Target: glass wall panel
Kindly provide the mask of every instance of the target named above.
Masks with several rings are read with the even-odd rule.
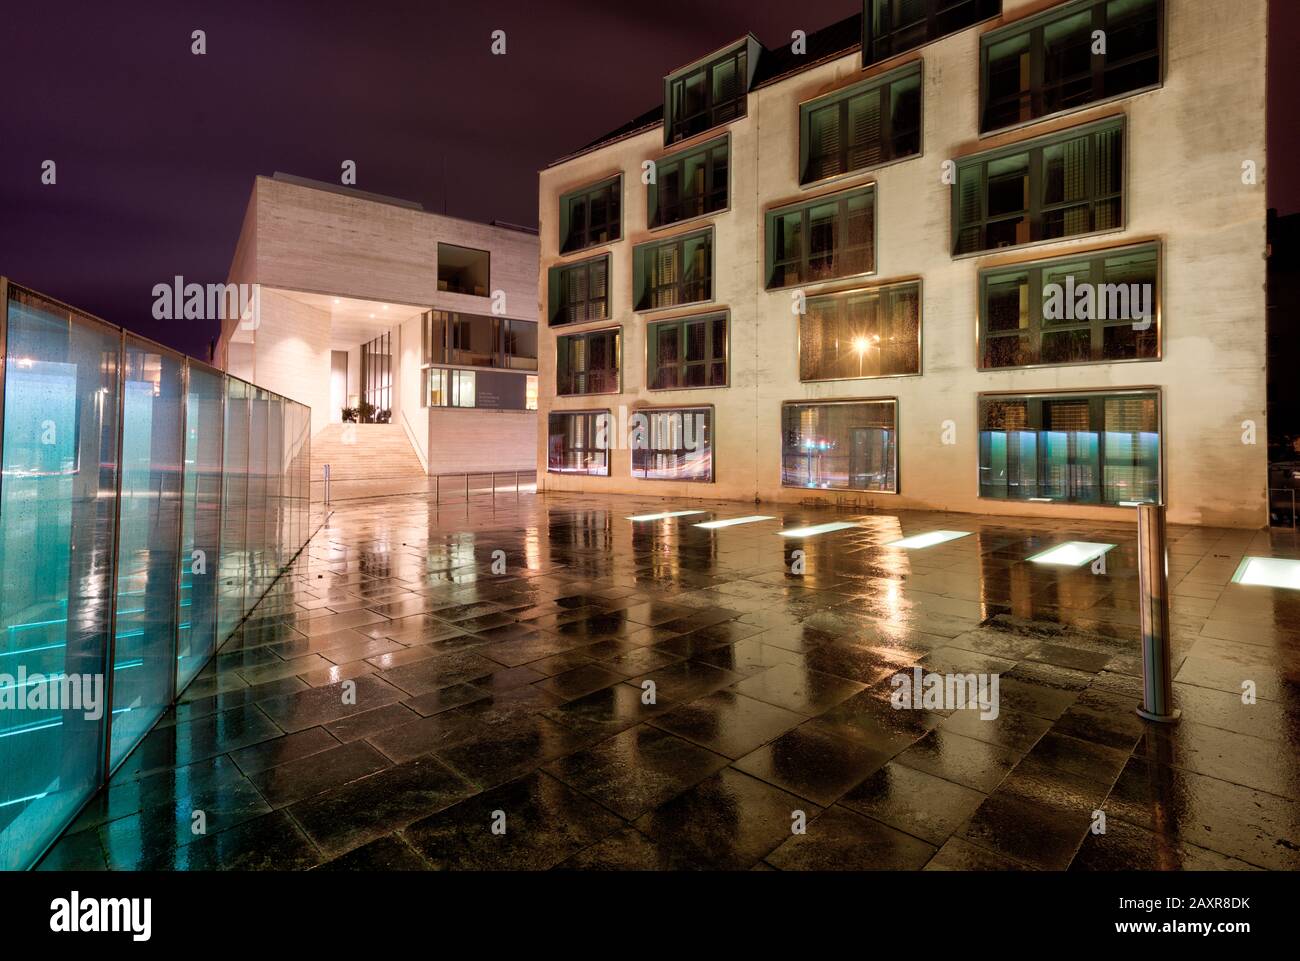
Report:
[[[123,373],[116,626],[113,656],[110,768],[114,768],[144,735],[171,702],[177,625],[178,556],[182,473],[184,363],[181,357],[128,336],[124,342]]]
[[[266,537],[268,510],[268,477],[269,393],[259,388],[251,387],[251,396],[248,459],[248,488],[246,538],[247,571],[243,610],[245,614],[253,607],[269,585],[269,572],[266,558],[267,548]]]
[[[0,711],[0,869],[24,869],[39,855],[97,787],[103,769],[107,650],[109,646],[116,510],[120,332],[35,295],[11,288],[7,312],[7,346],[4,391],[3,470],[0,491],[0,694],[7,709]]]
[[[709,482],[713,481],[712,440],[712,408],[690,408],[682,409],[639,411],[633,417],[630,442],[632,446],[631,466],[632,476],[640,479]]]
[[[245,527],[247,519],[249,437],[249,385],[235,378],[226,378],[225,439],[223,455],[222,502],[222,523],[220,543],[218,621],[217,644],[221,644],[239,622],[243,614],[245,565]]]
[[[782,410],[782,485],[789,487],[897,492],[896,403],[892,400],[822,403],[786,403]]]
[[[265,561],[267,577],[275,577],[281,568],[284,535],[283,528],[285,515],[283,485],[285,445],[284,399],[275,394],[268,394],[267,407],[268,426],[267,447],[267,518],[265,538]]]
[[[177,693],[185,688],[215,650],[217,639],[217,593],[222,511],[222,441],[224,430],[225,377],[218,373],[191,363],[186,404],[186,428],[183,527],[180,579],[180,609],[177,652]]]
[[[551,413],[548,417],[548,472],[607,476],[609,472],[609,442],[610,414],[608,410],[572,413]]]
[[[1151,391],[1116,394],[1079,394],[1060,396],[987,396],[980,401],[980,495],[990,498],[1118,505],[1158,502],[1160,494],[1160,457],[1159,396]]]

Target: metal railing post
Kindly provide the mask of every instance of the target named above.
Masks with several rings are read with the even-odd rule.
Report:
[[[324,507],[328,508],[330,504],[331,478],[331,469],[330,464],[326,463],[322,465],[323,479],[323,499]]]
[[[1147,720],[1166,723],[1176,722],[1181,712],[1173,704],[1169,617],[1165,508],[1164,504],[1143,504],[1138,506],[1138,563],[1143,666],[1143,702],[1136,712]]]
[[[519,475],[519,471],[515,469],[515,490],[517,498],[518,498],[520,494]]]
[[[468,472],[465,475],[465,490],[467,508],[470,501],[470,476]]]

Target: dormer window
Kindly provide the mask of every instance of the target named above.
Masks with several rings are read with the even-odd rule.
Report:
[[[692,65],[665,78],[665,144],[672,144],[746,115],[746,101],[752,70],[758,58],[751,53],[749,40],[721,54]]]

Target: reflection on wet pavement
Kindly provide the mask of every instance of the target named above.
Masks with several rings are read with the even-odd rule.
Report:
[[[1152,726],[1133,713],[1141,694],[1135,535],[1132,524],[980,517],[922,512],[862,515],[767,506],[770,518],[736,504],[548,494],[479,505],[434,505],[415,497],[351,503],[336,512],[290,575],[281,581],[45,858],[42,869],[724,869],[1133,870],[1300,869],[1300,591],[1231,582],[1243,556],[1300,557],[1293,533],[1171,528],[1170,568],[1177,727]],[[997,676],[997,717],[943,703],[895,708],[893,678],[911,672]],[[1100,562],[1044,566],[1027,560],[1068,542],[1115,545]]]

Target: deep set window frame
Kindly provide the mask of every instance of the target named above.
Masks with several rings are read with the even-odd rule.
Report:
[[[1107,93],[1104,83],[1108,72],[1139,61],[1131,60],[1119,65],[1107,63],[1106,57],[1091,54],[1091,95],[1088,99],[1049,109],[1044,105],[1049,86],[1045,77],[1044,31],[1054,24],[1071,19],[1085,12],[1092,13],[1088,40],[1097,29],[1106,32],[1109,41],[1107,8],[1111,0],[1071,0],[1065,3],[988,32],[980,37],[980,133],[984,136],[1133,96],[1162,87],[1167,66],[1165,0],[1154,0],[1157,36],[1154,54],[1157,64],[1155,82]],[[1029,73],[1028,89],[1022,88],[1014,98],[1003,97],[1001,102],[1029,101],[1028,116],[995,123],[989,115],[996,105],[990,103],[991,85],[991,54],[994,47],[1028,35]]]
[[[558,249],[560,254],[566,255],[620,241],[623,236],[623,176],[621,171],[615,174],[564,192],[558,199]],[[592,198],[602,193],[608,193],[607,204],[612,203],[615,207],[615,214],[612,220],[608,219],[603,223],[607,230],[613,224],[613,233],[607,237],[593,239],[590,212]],[[572,203],[582,199],[586,204],[586,222],[576,238],[573,224]]]
[[[750,77],[756,65],[750,42],[746,39],[666,76],[664,80],[664,145],[668,146],[688,140],[746,116]],[[684,94],[686,82],[703,73],[706,105],[689,119],[677,116],[675,91],[680,84]],[[735,70],[739,91],[736,97],[720,102],[714,102],[714,70],[730,62]],[[704,126],[693,126],[687,121],[696,117],[705,117]],[[735,112],[728,115],[728,106],[735,108]]]
[[[764,212],[764,284],[767,291],[796,288],[876,275],[878,268],[878,185],[873,181],[770,208]],[[837,209],[834,232],[844,241],[836,245],[832,258],[837,262],[847,258],[852,249],[848,244],[849,201],[867,195],[870,200],[868,208],[871,221],[867,244],[868,265],[866,270],[837,273],[816,277],[810,276],[813,262],[811,210],[835,202]],[[781,219],[797,214],[801,217],[801,250],[797,260],[776,261],[777,233]],[[800,268],[801,276],[793,280],[776,281],[775,276],[778,269],[793,263]]]
[[[905,160],[917,158],[924,155],[924,65],[922,60],[914,60],[886,73],[857,82],[840,90],[816,97],[800,104],[800,146],[798,160],[798,180],[801,187],[810,187],[878,169]],[[852,101],[875,94],[879,98],[878,113],[880,128],[880,159],[855,166],[849,164],[850,145],[845,133],[852,129],[848,119]],[[813,162],[812,126],[814,114],[827,109],[837,109],[841,143],[838,151],[843,159],[843,168],[828,174],[810,176],[809,169]],[[917,82],[916,150],[896,153],[893,123],[892,96],[895,85],[914,78]]]
[[[924,369],[924,285],[920,277],[884,282],[821,293],[808,297],[805,305],[806,311],[797,318],[797,358],[799,379],[801,383],[825,383],[853,380],[873,380],[887,378],[922,376]],[[914,290],[916,306],[915,369],[841,376],[805,376],[805,328],[814,302],[844,300],[856,295],[875,295],[882,298],[907,291]],[[885,339],[878,333],[877,343]]]
[[[861,45],[863,69],[888,60],[898,55],[924,46],[1001,16],[1003,0],[922,0],[926,8],[924,36],[914,39],[887,44],[883,50],[877,51],[877,44],[882,41],[876,37],[876,14],[879,4],[890,4],[894,0],[864,0],[863,8]],[[963,19],[955,25],[945,25],[940,21],[945,11],[941,4],[951,10],[967,6],[972,8],[971,19]],[[883,31],[889,35],[895,34],[906,28],[892,26]]]
[[[613,429],[612,413],[609,408],[601,409],[549,410],[547,416],[547,455],[546,472],[552,474],[583,477],[610,477],[610,457],[611,448],[608,444],[612,437],[608,436]],[[586,447],[563,448],[562,453],[577,452],[591,452],[603,454],[603,470],[556,470],[552,464],[551,439],[556,436],[552,426],[557,418],[591,417],[588,428],[593,436],[593,442],[600,435],[600,417],[605,418],[606,446],[602,448],[594,446]]]
[[[981,371],[1019,370],[1046,367],[1071,367],[1101,364],[1150,363],[1163,359],[1163,243],[1157,239],[981,268],[977,278],[977,332],[976,355],[977,369]],[[1087,262],[1092,276],[1101,276],[1102,280],[1089,283],[1105,283],[1104,267],[1106,260],[1150,251],[1154,256],[1154,286],[1151,325],[1155,353],[1147,356],[1108,358],[1099,354],[1104,348],[1105,332],[1108,328],[1132,325],[1132,320],[1091,319],[1055,322],[1045,321],[1042,316],[1044,280],[1049,270],[1063,265]],[[1002,277],[1028,272],[1028,327],[999,332],[990,332],[989,283]],[[1076,332],[1088,329],[1093,356],[1089,360],[1041,361],[1044,334]],[[1035,360],[1027,363],[994,365],[986,362],[989,341],[1022,337],[1038,338],[1032,350]]]
[[[957,160],[950,206],[950,239],[952,258],[959,259],[1123,231],[1127,227],[1128,207],[1128,123],[1125,113],[1112,116],[972,154]],[[1087,181],[1087,196],[1082,199],[1046,202],[1047,181],[1044,173],[1047,151],[1085,138],[1088,144],[1088,157],[1084,174]],[[988,211],[991,179],[988,173],[992,164],[1021,156],[1027,156],[1028,206],[1018,211],[990,215]],[[1117,168],[1111,172],[1118,183],[1118,189],[1104,193],[1096,185],[1103,142],[1102,135],[1115,134],[1119,138]],[[1051,235],[1046,234],[1047,218],[1056,213],[1064,214],[1083,205],[1088,206],[1090,230]],[[979,218],[969,222],[962,221],[963,174],[973,169],[979,170]],[[1021,221],[1028,224],[1029,239],[1012,244],[989,246],[989,231],[994,225]],[[1117,206],[1116,222],[1098,227],[1098,209],[1111,202]],[[963,233],[978,230],[978,246],[963,250]]]
[[[901,491],[900,424],[899,398],[895,396],[822,399],[812,398],[782,401],[778,428],[780,432],[778,444],[780,452],[779,477],[780,486],[785,489],[799,490],[898,495]],[[889,446],[890,462],[886,472],[893,482],[893,489],[849,486],[822,486],[787,483],[787,412],[792,409],[863,405],[889,405],[892,412],[892,433]],[[850,468],[849,477],[853,476]]]
[[[704,390],[730,387],[730,373],[731,319],[729,310],[724,309],[653,320],[645,324],[645,389],[652,391]],[[676,384],[659,385],[658,372],[668,366],[659,362],[659,332],[668,328],[678,329],[679,359],[675,365],[679,380]],[[685,347],[688,337],[687,327],[696,324],[704,324],[705,352],[703,359],[696,361],[687,360]],[[706,383],[691,386],[685,383],[690,367],[703,367]],[[719,359],[715,334],[715,323],[720,319],[726,324],[722,340],[722,353]],[[712,382],[713,366],[721,362],[724,369],[723,380],[719,383]]]
[[[1157,385],[1069,390],[1020,391],[981,391],[976,398],[976,494],[979,499],[1018,503],[1035,503],[1047,505],[1079,505],[1113,509],[1126,509],[1131,505],[1105,499],[1107,467],[1123,467],[1122,463],[1106,464],[1106,434],[1119,432],[1107,431],[1105,420],[1105,401],[1115,399],[1154,399],[1157,446],[1155,472],[1156,493],[1153,503],[1164,503],[1165,493],[1166,435],[1164,390]],[[1097,435],[1096,476],[1097,498],[1051,498],[1040,496],[1001,497],[985,493],[984,475],[987,469],[984,460],[986,433],[1010,433],[1005,429],[988,428],[988,410],[992,403],[1026,401],[1026,425],[1019,433],[1035,433],[1035,491],[1039,493],[1044,485],[1044,469],[1050,467],[1041,453],[1041,438],[1044,433],[1043,404],[1087,401],[1089,405],[1089,432]],[[1067,469],[1078,472],[1078,464],[1067,464]],[[1093,419],[1098,410],[1101,414],[1100,425]]]
[[[730,208],[731,178],[731,140],[729,132],[719,137],[665,156],[655,162],[655,181],[647,186],[647,225],[650,230],[657,230],[725,212]],[[707,186],[702,193],[689,198],[681,197],[677,202],[679,208],[688,202],[699,204],[700,209],[693,213],[682,214],[667,220],[662,215],[662,195],[660,187],[666,170],[672,166],[684,169],[685,164],[701,154],[705,156],[705,178]],[[724,166],[726,181],[720,192],[715,182],[718,168],[716,156],[720,148],[726,155]],[[715,201],[721,192],[720,205],[709,207],[710,200]]]
[[[556,357],[556,396],[585,396],[618,394],[622,392],[623,354],[623,337],[621,325],[617,325],[557,335],[555,339]],[[612,351],[614,388],[601,390],[583,389],[573,389],[576,378],[590,378],[594,371],[589,367],[590,343],[594,338],[607,338],[613,334],[613,344]],[[581,371],[572,370],[571,348],[578,341],[587,343],[588,367]],[[611,370],[607,367],[598,369],[605,374]],[[562,382],[562,372],[567,382]]]
[[[610,307],[612,258],[609,251],[596,256],[553,265],[548,269],[547,286],[548,297],[547,314],[548,327],[565,327],[607,321],[612,313]],[[567,302],[566,296],[569,288],[568,274],[583,270],[587,274],[585,284],[586,298],[576,303]],[[581,303],[584,313],[590,313],[593,304],[603,305],[600,315],[563,320],[556,320],[565,313],[576,309]],[[598,263],[603,270],[604,297],[591,296],[593,270]]]
[[[639,408],[631,413],[645,415],[649,421],[648,428],[652,446],[657,436],[655,418],[677,414],[690,414],[703,412],[707,419],[704,430],[709,470],[707,477],[655,477],[639,474],[637,466],[638,455],[655,454],[654,448],[648,449],[633,447],[629,452],[630,475],[635,480],[642,481],[711,484],[716,481],[716,446],[714,442],[715,408],[711,405],[676,405],[672,406]],[[643,466],[643,472],[649,469]],[[683,438],[685,433],[683,421]]]
[[[715,289],[716,241],[713,224],[652,240],[633,246],[633,310],[639,314],[679,308],[712,302],[716,295]],[[650,259],[656,252],[668,247],[677,247],[679,280],[674,284],[661,284],[651,287]],[[706,277],[688,283],[685,267],[687,242],[705,237],[706,247]],[[702,287],[702,297],[659,304],[651,302],[652,291],[675,289],[680,293],[689,293],[696,286]]]

